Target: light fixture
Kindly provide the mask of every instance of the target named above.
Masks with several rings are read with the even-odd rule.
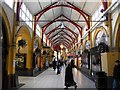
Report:
[[[61,29],[65,28],[65,27],[62,21]]]
[[[63,45],[62,43],[60,46],[60,47],[62,50],[64,46]]]

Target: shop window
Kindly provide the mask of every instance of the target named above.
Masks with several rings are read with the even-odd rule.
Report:
[[[92,72],[97,72],[101,71],[101,53],[108,52],[108,45],[104,44],[106,43],[101,42],[100,44],[99,42],[99,45],[90,49],[91,59]]]
[[[90,54],[88,50],[86,48],[83,52],[81,59],[82,67],[89,69],[90,67]]]
[[[95,46],[98,46],[99,43],[104,42],[106,44],[108,44],[108,38],[106,34],[102,31],[100,31],[97,35],[95,39]]]
[[[16,62],[16,67],[17,69],[21,69],[26,68],[26,54],[20,53],[22,54],[16,54],[16,59],[17,57]]]

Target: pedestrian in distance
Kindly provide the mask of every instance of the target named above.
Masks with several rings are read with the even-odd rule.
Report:
[[[57,63],[57,75],[60,74],[60,60],[58,60]]]
[[[52,65],[55,72],[56,69],[56,62],[54,58]]]

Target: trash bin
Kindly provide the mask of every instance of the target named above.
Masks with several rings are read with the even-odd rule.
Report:
[[[96,83],[95,81],[96,88],[99,88],[97,89],[102,88],[107,88],[107,77],[105,72],[97,72],[96,75]]]

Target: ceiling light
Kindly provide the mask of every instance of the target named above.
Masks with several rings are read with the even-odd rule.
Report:
[[[62,21],[61,29],[65,28],[65,27]]]
[[[60,47],[62,50],[64,46],[63,45],[62,43],[60,46]]]

